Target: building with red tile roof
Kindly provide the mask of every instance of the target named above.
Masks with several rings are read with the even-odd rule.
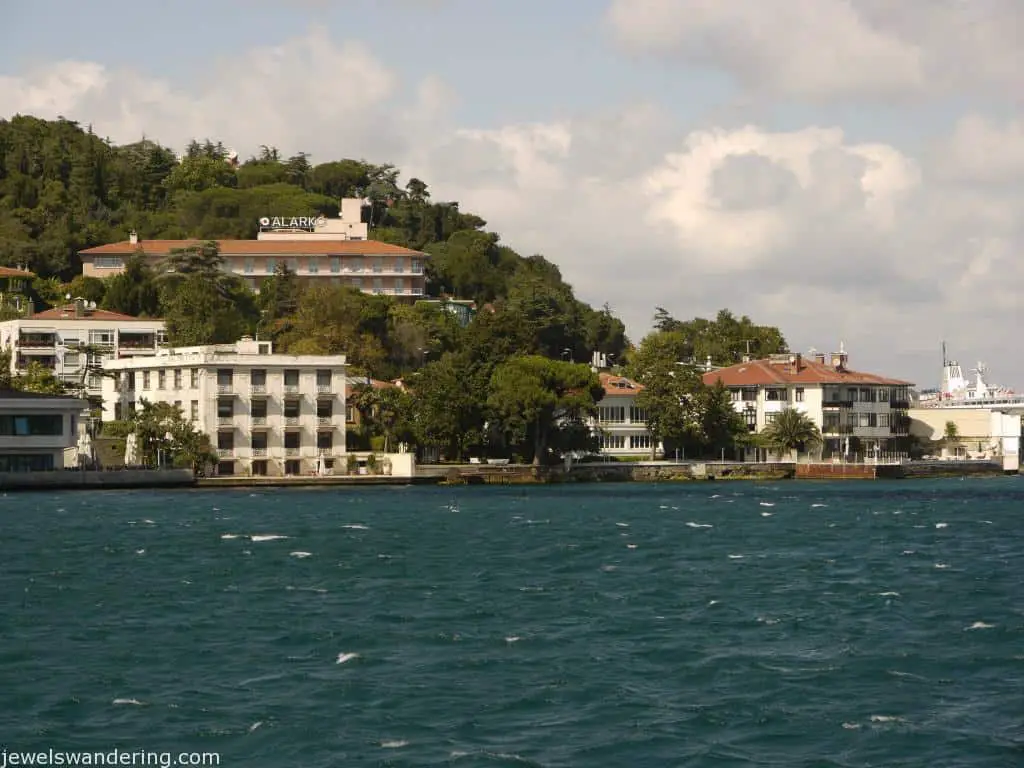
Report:
[[[598,432],[602,454],[612,456],[640,456],[649,455],[651,451],[652,437],[647,427],[647,416],[645,410],[636,405],[636,396],[643,390],[643,386],[632,379],[606,372],[600,372],[599,378],[605,394],[597,404],[597,416],[592,425]]]
[[[19,318],[0,322],[0,344],[11,351],[11,373],[22,373],[32,361],[52,370],[59,379],[71,385],[81,385],[84,379],[86,392],[89,396],[100,397],[102,378],[88,369],[98,367],[103,360],[155,354],[165,342],[165,324],[160,318],[141,318],[101,309],[83,299],[76,299],[64,305]]]
[[[341,200],[340,218],[306,217],[286,219],[262,217],[257,239],[216,239],[226,270],[242,278],[255,291],[263,279],[274,274],[278,266],[286,266],[300,278],[322,280],[334,285],[345,285],[369,293],[418,298],[425,295],[425,266],[428,254],[388,243],[367,239],[368,227],[360,220],[362,201]],[[133,231],[127,240],[86,249],[79,253],[84,275],[101,278],[121,273],[128,258],[141,251],[156,268],[173,250],[199,246],[203,240],[141,240]]]
[[[729,390],[734,406],[744,416],[750,432],[759,432],[777,419],[780,412],[790,408],[806,413],[821,430],[824,442],[821,453],[826,457],[839,456],[881,457],[905,452],[908,432],[908,416],[911,382],[855,370],[848,366],[848,356],[841,344],[840,352],[826,354],[813,352],[808,356],[797,353],[780,354],[757,360],[752,359],[703,374],[703,382],[708,385],[722,384]]]

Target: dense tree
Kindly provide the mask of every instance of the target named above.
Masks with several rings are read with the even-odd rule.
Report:
[[[777,327],[756,325],[748,316],[737,318],[728,310],[722,309],[713,321],[698,317],[688,321],[675,320],[663,307],[657,307],[654,317],[655,330],[659,332],[675,334],[674,338],[678,341],[678,360],[705,363],[709,358],[714,365],[731,365],[740,361],[746,353],[756,358],[787,351],[787,343]]]
[[[127,431],[134,432],[137,436],[141,463],[151,466],[163,461],[176,466],[187,467],[198,473],[217,460],[208,436],[198,431],[192,422],[184,416],[181,408],[164,402],[152,403],[143,399],[130,420]],[[104,430],[108,435],[114,432]]]
[[[492,376],[488,404],[493,415],[516,442],[527,443],[532,442],[532,459],[535,467],[547,462],[549,447],[560,442],[559,433],[565,430],[578,431],[577,426],[596,413],[596,403],[603,395],[603,389],[597,376],[589,367],[533,355],[513,357],[498,366]]]

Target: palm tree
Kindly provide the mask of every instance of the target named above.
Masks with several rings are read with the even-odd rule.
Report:
[[[768,425],[762,434],[765,443],[779,453],[794,451],[798,454],[812,450],[820,446],[822,442],[822,437],[819,429],[813,420],[805,414],[792,408],[787,408],[780,412],[774,422]]]

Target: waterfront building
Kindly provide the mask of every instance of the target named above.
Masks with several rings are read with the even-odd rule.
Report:
[[[262,280],[274,274],[280,266],[286,266],[300,278],[348,286],[363,292],[415,299],[426,294],[425,266],[428,254],[388,243],[367,239],[368,225],[361,220],[362,201],[357,199],[341,200],[341,216],[335,220],[311,216],[288,218],[266,216],[260,220],[257,239],[224,239],[216,241],[225,270],[242,278],[251,289],[258,291]],[[201,245],[201,240],[141,240],[133,231],[127,240],[86,249],[79,253],[84,275],[103,278],[123,272],[127,259],[136,253],[142,253],[153,267],[159,269],[171,251]]]
[[[297,475],[343,468],[346,457],[346,357],[340,356],[275,354],[271,342],[246,337],[233,344],[161,349],[155,356],[116,359],[104,362],[104,369],[117,375],[103,378],[103,421],[123,419],[140,407],[141,400],[174,404],[209,437],[219,458],[218,475],[247,474],[259,476]]]
[[[33,315],[0,322],[0,346],[11,351],[11,373],[23,373],[31,362],[36,362],[53,371],[57,378],[70,387],[83,390],[88,397],[99,397],[102,391],[101,377],[97,371],[104,360],[153,355],[166,344],[165,326],[163,320],[133,317],[96,308],[95,304],[79,298],[60,306]]]
[[[809,416],[823,433],[822,458],[872,459],[901,458],[906,456],[909,448],[909,382],[853,370],[848,367],[848,356],[841,344],[839,352],[827,354],[813,351],[807,356],[797,353],[784,353],[757,360],[747,358],[740,363],[703,374],[704,383],[710,385],[720,382],[729,390],[734,408],[743,415],[749,432],[760,432],[777,419],[780,412],[792,408]],[[746,449],[746,460],[763,460],[767,458],[765,449]]]
[[[84,400],[67,396],[49,395],[0,389],[0,472],[46,471],[64,468],[65,451],[75,445],[78,439],[81,419],[89,404]]]
[[[913,408],[909,410],[911,436],[924,443],[941,459],[982,459],[1002,461],[1004,470],[1016,472],[1019,468],[1019,458],[1022,427],[1022,417],[1020,412],[1007,412],[988,407],[956,408]],[[955,436],[946,436],[950,423],[954,428]]]
[[[647,427],[647,411],[636,404],[636,398],[643,388],[640,384],[628,378],[601,371],[599,377],[605,394],[597,404],[597,415],[590,426],[596,430],[600,441],[600,455],[616,457],[650,456],[653,438]],[[655,449],[661,450],[660,443]]]

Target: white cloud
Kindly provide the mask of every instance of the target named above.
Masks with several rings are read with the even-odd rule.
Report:
[[[1013,120],[1000,123],[977,114],[964,116],[958,123],[951,137],[939,145],[935,158],[936,173],[944,178],[968,182],[987,183],[1014,182],[1019,184],[1024,176],[1024,120]]]
[[[1018,296],[1024,286],[1024,197],[1003,186],[976,182],[1006,168],[995,157],[1020,162],[1019,126],[966,121],[937,153],[911,157],[889,144],[853,142],[836,126],[773,133],[757,126],[687,131],[656,105],[632,105],[581,118],[487,129],[454,125],[445,119],[457,95],[430,75],[405,83],[365,47],[334,42],[321,30],[309,35],[217,65],[202,84],[187,88],[90,63],[68,62],[0,81],[0,113],[23,112],[81,120],[118,142],[137,140],[143,133],[180,148],[192,137],[219,138],[245,156],[263,144],[276,144],[283,152],[308,151],[317,162],[347,156],[394,163],[429,183],[436,200],[460,200],[523,254],[542,252],[557,263],[582,298],[598,306],[606,301],[626,320],[634,337],[644,334],[657,304],[682,317],[711,314],[723,307],[781,327],[795,346],[847,344],[855,363],[934,384],[935,349],[944,337],[958,354],[988,358],[999,378],[1024,384],[1024,364],[1004,360],[1010,330],[1019,327]]]
[[[627,51],[671,57],[724,69],[748,89],[826,101],[851,96],[893,97],[964,87],[989,86],[1003,98],[1020,99],[1022,92],[1020,73],[1024,67],[1024,48],[1020,44],[1020,31],[1024,26],[1024,5],[1015,0],[774,0],[765,3],[742,0],[612,0],[606,16],[611,32]]]

